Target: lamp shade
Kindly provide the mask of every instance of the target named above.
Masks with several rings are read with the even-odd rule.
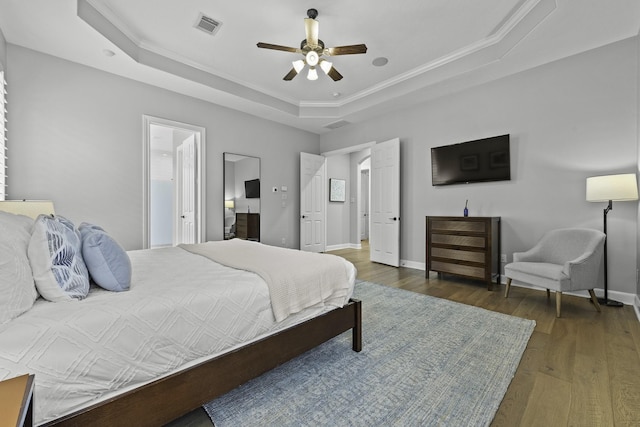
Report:
[[[292,62],[294,68],[297,73],[300,73],[304,67],[305,65],[304,61],[302,60],[297,60]]]
[[[310,80],[316,80],[318,79],[318,75],[316,70],[315,67],[311,67],[308,72],[307,79]]]
[[[10,212],[10,213],[27,216],[35,219],[38,215],[43,214],[50,215],[55,213],[53,202],[49,200],[8,200],[6,201],[0,201],[0,211]]]
[[[323,59],[323,60],[320,61],[320,66],[325,73],[328,74],[330,71],[332,67],[332,62],[328,61]]]
[[[225,200],[224,203],[224,207],[229,209],[233,209],[234,207],[234,200]]]
[[[590,202],[626,201],[638,200],[638,188],[635,174],[617,174],[611,175],[588,177],[586,183],[586,200]]]

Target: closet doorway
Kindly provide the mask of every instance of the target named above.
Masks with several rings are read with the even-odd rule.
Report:
[[[154,248],[172,246],[182,243],[201,243],[205,237],[204,222],[204,166],[203,168],[205,130],[201,127],[148,116],[144,116],[144,248]]]
[[[359,233],[361,242],[368,241],[370,225],[369,221],[370,203],[370,157],[368,157],[359,164],[359,171],[360,181],[358,197],[359,215]]]

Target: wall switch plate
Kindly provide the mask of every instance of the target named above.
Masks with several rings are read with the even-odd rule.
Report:
[[[287,186],[281,186],[281,191],[283,192],[287,192],[288,190]]]
[[[506,254],[502,254],[501,253],[500,258],[501,263],[506,263],[507,261],[507,256]]]

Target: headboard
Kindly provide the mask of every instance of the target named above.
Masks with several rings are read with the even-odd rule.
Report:
[[[0,201],[0,211],[11,212],[9,213],[24,215],[35,219],[38,215],[43,214],[51,215],[55,214],[53,202],[49,200],[8,200],[6,201]]]

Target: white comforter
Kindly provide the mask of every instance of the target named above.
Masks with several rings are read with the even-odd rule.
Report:
[[[328,310],[323,304],[307,309],[280,322],[275,323],[267,286],[256,274],[226,267],[177,247],[129,252],[133,267],[132,287],[128,292],[114,293],[93,288],[86,300],[63,303],[52,303],[39,299],[31,310],[8,323],[0,326],[0,380],[27,373],[35,374],[35,422],[39,424],[61,416],[185,368]],[[355,267],[344,261],[351,274],[344,303],[351,297],[355,276]]]
[[[267,245],[255,242],[238,239],[225,241],[215,241],[198,244],[183,244],[179,246],[190,252],[204,256],[223,265],[256,273],[265,280],[268,287],[273,311],[276,321],[281,321],[291,314],[296,313],[308,307],[321,303],[335,307],[343,305],[349,282],[349,270],[343,259],[334,255],[305,252]]]

